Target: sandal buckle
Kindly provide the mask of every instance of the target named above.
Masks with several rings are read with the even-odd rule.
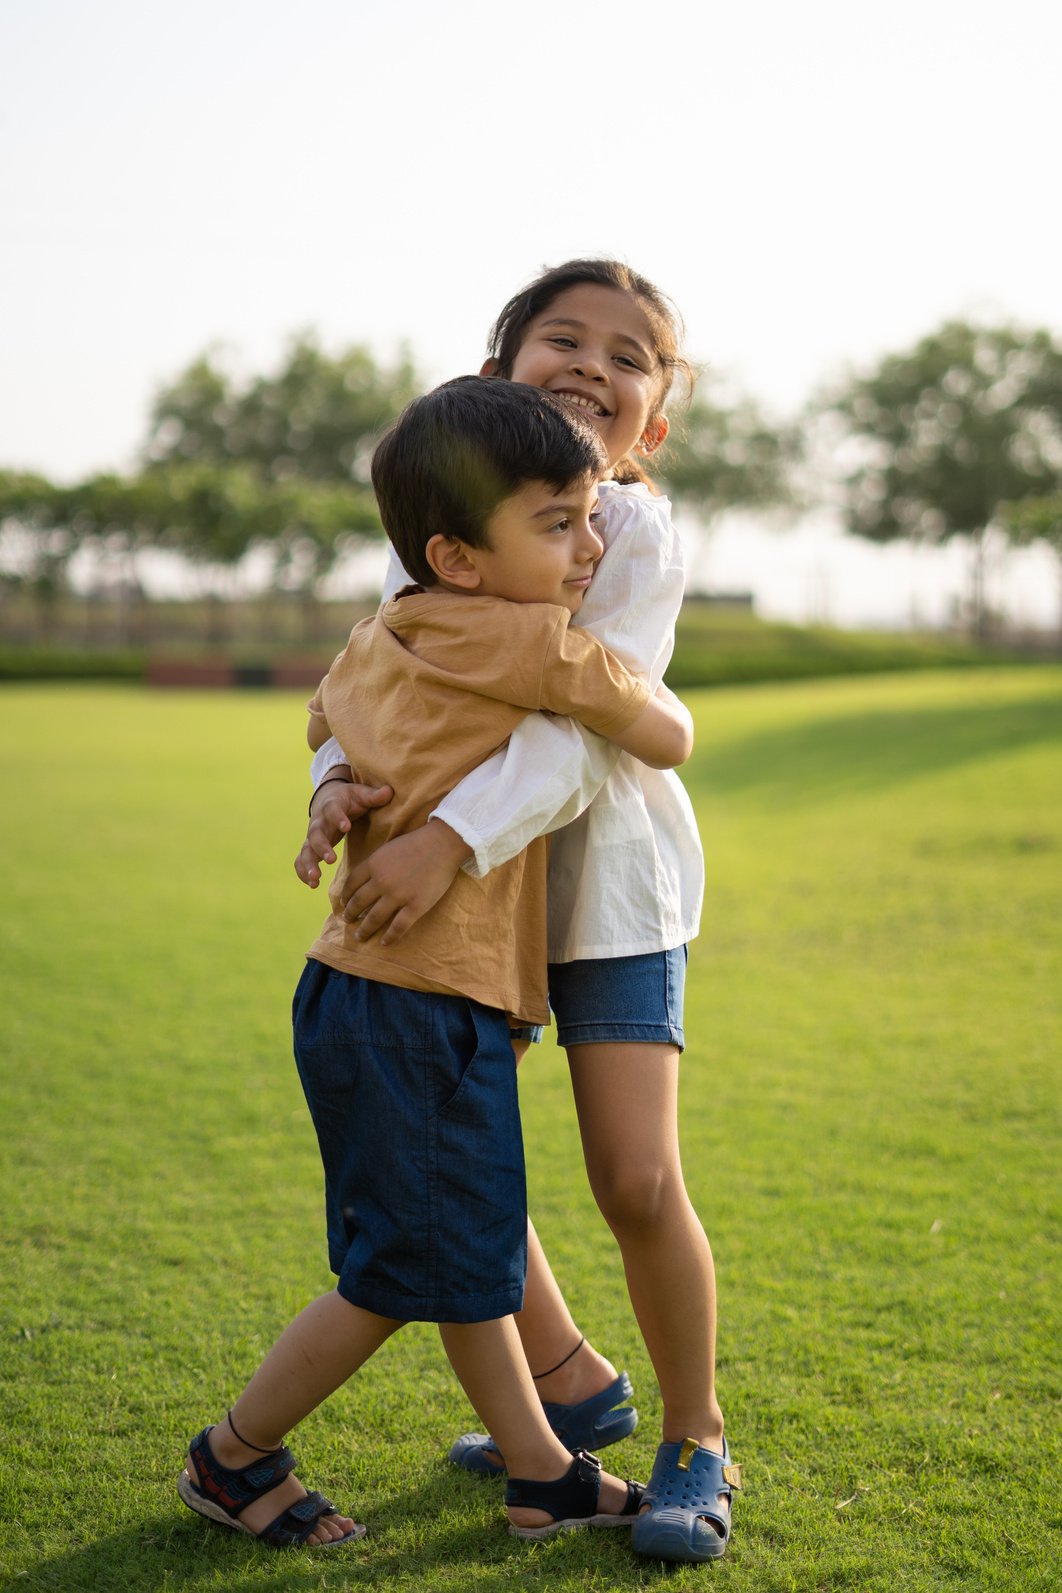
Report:
[[[730,1464],[722,1466],[722,1474],[725,1482],[730,1486],[737,1489],[742,1489],[742,1469],[740,1464]]]
[[[692,1438],[686,1438],[683,1442],[676,1463],[677,1469],[687,1472],[690,1468],[690,1462],[700,1446]]]

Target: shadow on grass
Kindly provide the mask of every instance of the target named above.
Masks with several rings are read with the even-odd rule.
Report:
[[[731,743],[704,750],[692,769],[717,794],[740,794],[743,799],[784,795],[786,803],[818,802],[826,794],[844,795],[885,788],[1029,748],[1062,741],[1062,698],[1002,704],[951,705],[906,711],[875,710],[766,730]]]
[[[335,1550],[272,1550],[248,1536],[185,1512],[162,1518],[153,1513],[80,1547],[40,1559],[0,1583],[2,1590],[36,1589],[67,1593],[117,1593],[121,1590],[192,1590],[224,1587],[226,1593],[247,1593],[270,1586],[293,1590],[362,1588],[451,1590],[455,1593],[506,1593],[514,1586],[547,1589],[601,1586],[638,1588],[664,1579],[677,1568],[634,1557],[625,1531],[565,1533],[540,1545],[523,1542],[507,1535],[500,1512],[490,1520],[441,1520],[429,1510],[439,1491],[435,1484],[403,1495],[401,1517],[388,1510],[376,1524],[369,1513],[367,1537]],[[403,1540],[412,1530],[416,1544]],[[432,1526],[423,1525],[426,1509]]]

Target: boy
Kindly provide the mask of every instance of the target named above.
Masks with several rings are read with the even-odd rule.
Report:
[[[307,1307],[279,1339],[224,1422],[197,1435],[178,1489],[191,1509],[280,1545],[346,1543],[365,1531],[296,1482],[282,1436],[345,1380],[406,1320],[437,1320],[447,1353],[474,1407],[507,1456],[510,1528],[524,1536],[542,1537],[569,1525],[631,1525],[642,1491],[605,1474],[592,1456],[569,1454],[547,1425],[511,1319],[523,1300],[527,1204],[510,1025],[545,1022],[545,841],[480,880],[465,875],[394,948],[359,941],[357,927],[333,912],[313,947],[295,999],[296,1058],[324,1160],[330,1256],[339,1286]],[[570,628],[603,547],[590,522],[606,457],[593,429],[540,389],[483,378],[461,378],[412,403],[373,456],[373,482],[385,527],[404,566],[418,580],[356,629],[311,706],[311,744],[335,732],[343,746],[359,749],[356,778],[371,786],[392,785],[394,798],[353,828],[331,898],[340,901],[343,873],[394,835],[421,824],[452,784],[499,746],[527,711],[568,713],[657,767],[683,762],[692,746],[689,714],[672,698],[658,699],[590,636]]]

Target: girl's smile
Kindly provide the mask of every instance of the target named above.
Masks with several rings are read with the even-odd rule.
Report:
[[[511,370],[511,379],[543,388],[568,402],[591,420],[605,444],[611,464],[615,464],[639,444],[650,453],[666,436],[667,421],[655,412],[662,388],[661,368],[649,319],[638,300],[629,293],[594,283],[581,283],[558,294],[541,314],[528,324]]]

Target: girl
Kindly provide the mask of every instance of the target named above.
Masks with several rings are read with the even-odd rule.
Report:
[[[569,1062],[588,1175],[598,1204],[620,1245],[630,1297],[663,1396],[663,1438],[632,1542],[639,1553],[674,1560],[702,1560],[722,1556],[729,1538],[731,1490],[741,1479],[730,1462],[715,1385],[715,1283],[711,1250],[684,1187],[677,1134],[677,1090],[687,941],[698,931],[704,868],[693,813],[681,782],[610,748],[568,720],[531,715],[517,729],[506,748],[459,784],[422,829],[382,847],[348,883],[347,917],[360,921],[360,935],[393,943],[441,897],[459,867],[479,876],[516,854],[536,835],[554,830],[550,866],[550,1000]],[[667,438],[664,404],[677,370],[691,374],[680,353],[677,316],[653,284],[616,261],[579,259],[546,272],[506,305],[496,323],[484,372],[539,386],[566,399],[591,419],[605,444],[614,477],[600,489],[598,530],[606,546],[578,620],[656,688],[670,658],[683,584],[682,559],[665,500],[651,492],[641,466]],[[630,1381],[584,1340],[572,1318],[532,1227],[524,1308],[517,1318],[521,1340],[550,1425],[569,1447],[603,1447],[634,1430]],[[310,829],[295,870],[313,887],[353,819],[388,795],[344,784],[343,752],[332,742],[316,755]],[[486,1435],[468,1434],[453,1446],[450,1459],[468,1470],[501,1472],[504,1460]],[[385,596],[408,579],[395,565]],[[515,1038],[519,1055],[535,1034]]]

